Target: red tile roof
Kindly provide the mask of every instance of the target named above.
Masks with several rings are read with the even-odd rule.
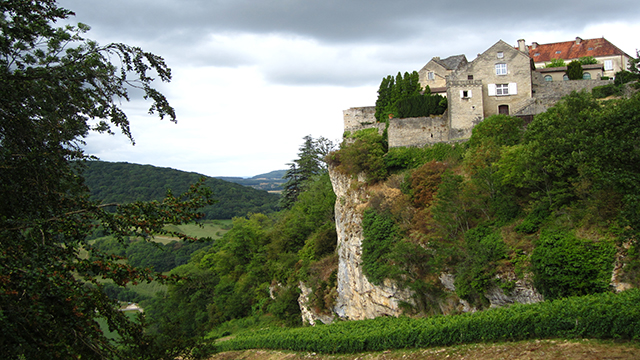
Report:
[[[628,55],[604,38],[588,39],[578,39],[577,40],[539,45],[535,43],[528,47],[530,57],[536,62],[548,62],[555,58],[564,59],[564,60],[575,59],[586,56],[600,57],[604,56],[621,55]]]

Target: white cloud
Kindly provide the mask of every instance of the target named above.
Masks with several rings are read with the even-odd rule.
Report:
[[[635,35],[640,33],[640,8],[632,0],[624,0],[604,9],[599,1],[585,0],[578,9],[571,3],[540,0],[527,10],[519,2],[476,1],[427,2],[420,0],[360,0],[340,1],[314,0],[276,0],[267,2],[255,0],[133,0],[59,0],[62,5],[77,12],[72,22],[85,22],[94,28],[87,36],[102,43],[123,42],[141,47],[164,57],[173,71],[173,82],[159,85],[177,111],[178,125],[148,115],[141,99],[125,105],[137,145],[133,148],[124,137],[90,135],[87,150],[105,160],[145,163],[214,175],[233,175],[248,176],[283,168],[294,158],[305,135],[339,138],[342,133],[342,110],[352,107],[374,105],[380,79],[389,74],[419,69],[433,57],[463,54],[470,60],[500,39],[515,45],[520,38],[541,43],[571,40],[578,36],[585,39],[603,36],[632,56],[640,45]]]

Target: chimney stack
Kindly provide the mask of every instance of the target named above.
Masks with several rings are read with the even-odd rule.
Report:
[[[526,44],[524,39],[519,39],[518,42],[518,49],[522,52],[527,52]]]
[[[576,44],[580,44],[582,40],[580,37],[576,37]]]
[[[531,44],[532,49],[536,49],[539,44],[536,42],[532,42],[532,46]]]

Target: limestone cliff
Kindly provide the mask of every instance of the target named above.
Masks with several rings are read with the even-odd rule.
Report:
[[[361,263],[361,246],[363,238],[362,229],[362,218],[367,196],[362,187],[351,186],[352,178],[333,169],[329,169],[333,189],[337,197],[335,208],[337,236],[338,240],[337,249],[339,257],[339,264],[337,278],[337,288],[338,294],[334,311],[340,318],[354,320],[373,318],[380,316],[399,316],[402,312],[399,305],[402,301],[411,302],[411,296],[409,292],[399,289],[391,281],[386,281],[383,286],[375,286],[368,281],[362,270]]]

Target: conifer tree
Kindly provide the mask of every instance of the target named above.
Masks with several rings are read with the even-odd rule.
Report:
[[[292,207],[300,195],[307,187],[307,185],[319,175],[326,171],[326,165],[324,162],[324,158],[329,152],[333,150],[333,143],[328,139],[321,137],[316,140],[310,135],[303,137],[304,141],[299,149],[298,158],[292,163],[288,163],[290,167],[283,178],[288,180],[283,186],[284,187],[280,204],[282,208],[288,209]]]

